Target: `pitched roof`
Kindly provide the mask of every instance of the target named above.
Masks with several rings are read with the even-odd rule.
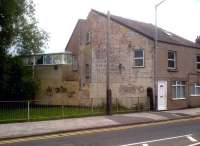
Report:
[[[153,24],[136,21],[113,15],[110,16],[111,20],[112,20],[139,33],[153,40],[154,40],[155,36],[155,27]],[[182,46],[197,48],[200,48],[200,45],[191,41],[185,39],[175,34],[158,27],[158,41],[161,42],[177,45]],[[92,11],[97,13],[105,17],[107,17],[107,15],[98,11],[94,10],[92,10]]]
[[[86,20],[82,19],[78,19],[78,20],[72,33],[67,44],[65,48],[66,51],[71,48],[68,48],[70,42],[72,38],[75,33],[76,30],[78,26],[79,25],[83,24]]]

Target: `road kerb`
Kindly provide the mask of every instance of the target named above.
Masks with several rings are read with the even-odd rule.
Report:
[[[200,119],[200,115],[195,115],[197,116],[189,116],[181,117],[173,119],[161,120],[154,120],[147,122],[139,122],[135,123],[123,124],[114,125],[98,127],[86,128],[71,130],[65,131],[67,130],[62,131],[58,131],[50,132],[39,134],[32,134],[24,136],[22,135],[14,136],[12,137],[0,138],[0,145],[2,142],[6,142],[13,141],[13,143],[21,141],[25,141],[38,140],[42,139],[55,138],[67,136],[77,135],[93,133],[97,133],[109,131],[113,131],[122,130],[124,129],[141,127],[150,126],[161,124],[180,122],[193,120]]]

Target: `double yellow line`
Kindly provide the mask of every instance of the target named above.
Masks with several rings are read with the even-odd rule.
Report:
[[[170,121],[163,121],[151,123],[139,124],[135,125],[117,126],[118,127],[102,128],[89,130],[85,130],[72,132],[67,132],[58,134],[54,134],[39,136],[27,137],[23,138],[19,138],[7,140],[4,140],[0,141],[0,145],[4,144],[8,144],[15,143],[24,142],[40,140],[51,139],[64,137],[80,135],[89,134],[99,133],[104,132],[116,131],[128,129],[132,128],[136,128],[150,126],[166,124],[182,122],[185,122],[193,120],[199,120],[200,118],[200,117],[192,117],[194,118],[182,119],[178,119]]]

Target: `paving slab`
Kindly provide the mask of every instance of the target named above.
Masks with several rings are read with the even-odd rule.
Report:
[[[78,118],[64,119],[56,120],[44,121],[30,122],[18,123],[0,124],[0,139],[11,138],[21,137],[28,136],[38,135],[51,133],[72,131],[77,130],[83,130],[95,128],[100,128],[114,126],[118,126],[130,124],[138,124],[152,122],[167,120],[176,119],[184,116],[185,115],[183,114],[188,115],[184,117],[193,116],[195,116],[200,115],[200,108],[196,108],[194,109],[176,110],[172,111],[150,112],[131,113],[125,114],[118,114],[110,116],[102,116],[86,117]]]
[[[134,116],[120,115],[116,115],[114,116],[110,116],[106,118],[109,119],[115,122],[116,122],[121,125],[122,124],[126,124],[141,123],[154,121],[150,118],[145,117],[141,117],[137,116],[139,117]]]
[[[155,120],[166,120],[169,118],[167,117],[153,113],[154,112],[143,112],[141,113],[136,113],[124,114],[124,116],[128,116],[137,118],[141,117],[150,119]]]
[[[96,127],[96,128],[100,127],[111,126],[117,125],[118,123],[114,121],[104,117],[105,116],[101,116],[99,117],[92,117],[80,118],[68,119],[56,120],[46,121],[30,122],[20,123],[4,124],[0,124],[0,138],[15,137],[21,136],[34,135],[46,133],[50,133],[62,131],[69,131],[81,129],[86,129]]]
[[[182,115],[174,113],[162,112],[152,112],[153,116],[154,115],[162,116],[169,119],[180,118],[184,116],[189,116],[187,115]]]
[[[178,110],[166,111],[166,113],[182,114],[183,115],[193,116],[200,115],[200,108],[192,108],[188,109]]]

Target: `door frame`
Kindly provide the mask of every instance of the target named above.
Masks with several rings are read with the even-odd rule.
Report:
[[[163,110],[167,110],[167,80],[158,80],[157,85],[157,110],[159,111]],[[163,90],[165,91],[160,91],[159,89],[160,85],[164,85],[164,86]],[[161,99],[165,102],[163,105],[159,105],[161,102],[160,98]],[[160,94],[163,94],[161,98]],[[164,93],[161,93],[162,92]],[[163,99],[164,98],[166,99]]]

